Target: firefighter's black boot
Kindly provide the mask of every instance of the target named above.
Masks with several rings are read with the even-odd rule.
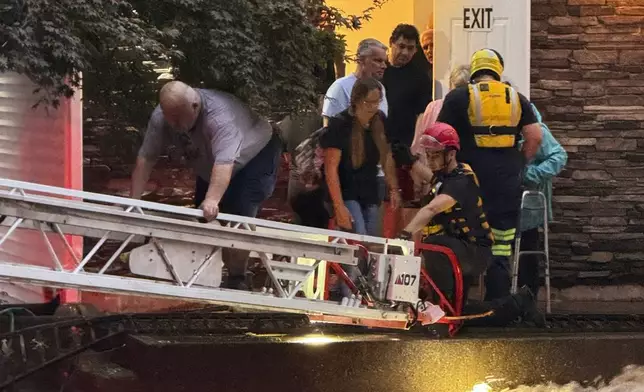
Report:
[[[521,312],[521,318],[523,322],[534,325],[540,328],[544,328],[546,324],[545,316],[543,314],[538,308],[536,299],[531,291],[527,286],[523,286],[513,297],[513,298]]]

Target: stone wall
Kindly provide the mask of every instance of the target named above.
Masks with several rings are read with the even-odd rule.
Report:
[[[555,181],[554,204],[556,223],[551,226],[551,245],[555,276],[570,278],[563,281],[580,283],[640,281],[644,271],[644,34],[644,0],[532,0],[532,84],[531,97],[542,113],[555,136],[569,153],[569,162],[565,171]]]

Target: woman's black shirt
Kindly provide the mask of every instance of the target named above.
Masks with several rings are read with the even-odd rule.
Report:
[[[341,150],[341,156],[338,171],[343,200],[352,200],[357,201],[363,206],[380,204],[377,178],[380,155],[371,130],[367,128],[364,132],[364,149],[365,154],[363,164],[357,168],[353,167],[351,156],[351,143],[354,118],[346,110],[329,119],[328,128],[325,134],[321,136],[320,143],[321,148],[335,148]]]

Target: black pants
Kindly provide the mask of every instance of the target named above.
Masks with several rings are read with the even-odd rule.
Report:
[[[537,255],[526,255],[521,257],[519,264],[518,287],[528,286],[536,298],[537,297],[540,284],[540,276],[539,269],[541,256]],[[521,232],[521,243],[520,247],[522,251],[539,251],[541,243],[539,229],[535,228]]]
[[[525,315],[525,311],[531,306],[531,298],[525,295],[520,294],[510,295],[490,301],[469,301],[465,304],[462,315],[478,315],[493,311],[492,315],[465,321],[464,326],[495,327],[504,327],[509,325],[521,317]]]
[[[325,205],[326,195],[324,187],[321,187],[312,191],[302,191],[292,197],[290,201],[290,205],[296,215],[297,220],[297,224],[304,226],[324,229],[328,229],[329,221],[331,217]]]
[[[463,278],[463,284],[464,298],[466,302],[470,286],[473,282],[487,267],[492,257],[490,249],[472,244],[457,238],[445,235],[436,235],[427,237],[422,241],[427,244],[437,245],[447,247],[453,251],[461,267]],[[452,301],[454,297],[455,282],[452,264],[446,255],[437,252],[423,251],[423,263],[427,272],[437,286],[443,293],[447,297]],[[435,304],[439,301],[436,295],[432,298]]]
[[[468,321],[466,325],[479,326],[503,326],[508,325],[523,314],[523,299],[518,296],[507,295],[490,301],[469,301],[467,294],[473,282],[485,269],[492,261],[493,257],[490,249],[472,244],[449,236],[438,235],[427,237],[423,242],[429,244],[445,246],[451,249],[458,259],[463,275],[464,305],[462,315],[472,315],[485,313],[491,310],[495,313],[487,317]],[[448,258],[442,253],[423,251],[423,262],[426,270],[438,288],[450,299],[454,298],[455,281],[452,266]],[[433,299],[434,303],[439,303],[435,295]]]

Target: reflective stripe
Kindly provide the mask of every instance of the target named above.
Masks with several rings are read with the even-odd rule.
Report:
[[[443,229],[442,225],[433,225],[429,226],[425,226],[422,231],[424,235],[433,235],[443,231]]]
[[[471,125],[478,126],[482,125],[482,119],[481,100],[479,87],[476,83],[475,85],[471,85],[471,91],[473,95],[474,108],[475,124]]]
[[[505,241],[513,241],[516,234],[516,228],[514,228],[506,230],[499,230],[492,228],[492,233],[494,234],[496,242],[501,241],[501,242]]]
[[[513,228],[505,230],[499,230],[493,228],[492,231],[495,241],[491,248],[492,254],[495,256],[499,256],[510,257],[512,254],[513,241],[516,234],[516,228]]]
[[[479,183],[478,178],[469,164],[463,163],[462,162],[463,168],[467,174],[467,175],[471,175],[473,178],[477,187],[480,187]],[[480,197],[479,200],[481,200]]]
[[[516,228],[512,228],[504,230],[500,230],[495,228],[492,228],[493,232],[500,234],[498,235],[512,234],[516,234]]]
[[[510,96],[511,102],[512,124],[519,124],[521,116],[521,109],[518,94],[513,88],[510,88],[511,93]]]
[[[495,256],[502,256],[509,257],[512,255],[512,251],[510,247],[510,249],[504,249],[497,245],[493,245],[491,248],[492,255]]]

